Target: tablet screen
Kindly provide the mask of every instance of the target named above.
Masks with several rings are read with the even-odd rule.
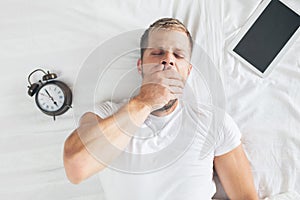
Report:
[[[244,36],[235,47],[233,50],[234,51],[250,63],[261,72],[263,73],[276,56],[288,41],[297,30],[300,24],[300,16],[281,2],[277,0],[272,0]]]

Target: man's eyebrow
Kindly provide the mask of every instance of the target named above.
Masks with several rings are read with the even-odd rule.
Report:
[[[176,52],[187,53],[188,51],[184,49],[176,48],[173,50]]]
[[[179,51],[186,51],[188,49],[177,47],[175,47],[174,50]]]

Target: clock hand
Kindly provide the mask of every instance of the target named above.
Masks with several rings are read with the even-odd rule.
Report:
[[[46,88],[45,90],[46,92],[55,105],[58,107],[56,100],[55,102],[54,100],[52,96],[51,96],[47,90]]]
[[[57,107],[59,107],[56,101],[55,102],[51,96],[50,97],[42,93],[41,94],[41,95],[46,97],[50,98]]]
[[[52,102],[58,107],[59,107],[56,101]]]
[[[46,88],[45,90],[47,94],[50,98],[53,102],[53,97],[51,96],[47,90]]]

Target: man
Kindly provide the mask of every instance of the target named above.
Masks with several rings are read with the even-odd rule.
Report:
[[[254,186],[250,167],[241,145],[239,130],[231,118],[226,114],[222,118],[220,126],[212,132],[209,125],[215,112],[200,106],[196,106],[180,101],[186,81],[192,69],[190,61],[193,44],[190,34],[184,25],[176,19],[168,18],[163,18],[152,24],[145,32],[141,39],[141,57],[137,63],[138,71],[143,79],[139,94],[126,102],[120,103],[107,102],[102,104],[96,114],[90,112],[83,115],[78,128],[66,140],[64,150],[64,163],[67,176],[71,182],[77,184],[89,177],[99,172],[100,179],[103,187],[106,200],[117,200],[121,199],[130,200],[140,199],[147,200],[168,199],[172,200],[179,199],[183,200],[192,199],[211,199],[215,192],[215,187],[212,177],[214,167],[226,192],[230,199],[258,199]],[[181,142],[189,145],[180,145],[172,146],[177,137]],[[154,154],[150,162],[145,158],[147,154]],[[164,151],[169,149],[167,156],[160,156]],[[115,151],[111,146],[115,147],[121,151]],[[137,160],[135,154],[141,155]],[[110,168],[119,168],[114,170]]]

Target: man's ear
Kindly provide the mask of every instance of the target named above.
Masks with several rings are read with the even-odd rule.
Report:
[[[190,73],[193,67],[191,63],[188,68],[188,75],[190,75]]]
[[[138,73],[141,75],[142,75],[142,60],[140,59],[138,59],[137,64]]]

